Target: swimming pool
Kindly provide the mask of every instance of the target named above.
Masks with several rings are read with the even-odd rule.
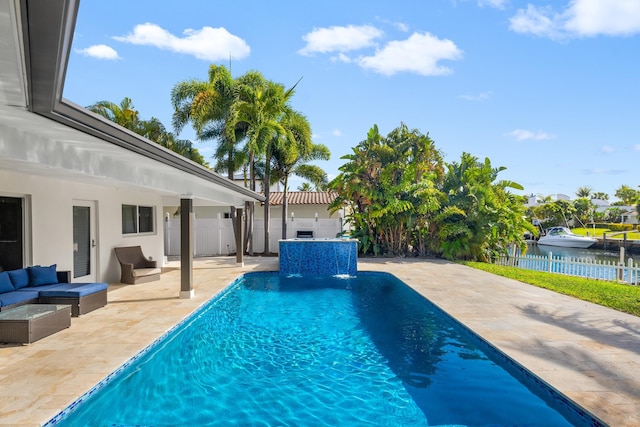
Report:
[[[253,273],[243,276],[191,317],[80,401],[51,421],[51,425],[142,425],[367,426],[471,425],[476,426],[548,426],[597,425],[588,415],[479,340],[410,288],[389,274],[359,272],[357,277],[288,277],[273,273]]]

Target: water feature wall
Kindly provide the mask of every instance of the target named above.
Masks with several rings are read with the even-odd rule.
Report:
[[[356,276],[357,270],[357,239],[292,239],[279,241],[279,254],[280,274],[287,275],[343,275]]]

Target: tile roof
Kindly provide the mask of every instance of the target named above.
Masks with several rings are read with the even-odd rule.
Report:
[[[338,196],[336,192],[328,191],[330,192],[323,192],[291,191],[287,193],[287,199],[288,205],[327,205],[333,202],[336,198]],[[283,192],[270,192],[270,205],[275,206],[283,204]]]

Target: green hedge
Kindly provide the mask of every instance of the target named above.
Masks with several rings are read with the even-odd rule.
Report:
[[[610,230],[613,231],[633,231],[634,229],[634,225],[632,224],[612,223],[608,225]]]

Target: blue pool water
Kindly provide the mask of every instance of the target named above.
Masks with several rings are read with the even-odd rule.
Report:
[[[268,273],[254,273],[243,276],[189,319],[113,377],[91,395],[50,422],[60,426],[200,426],[211,425],[236,426],[545,426],[595,425],[580,410],[511,363],[504,363],[503,358],[407,286],[392,276],[384,273],[358,273],[358,277],[289,277]]]

